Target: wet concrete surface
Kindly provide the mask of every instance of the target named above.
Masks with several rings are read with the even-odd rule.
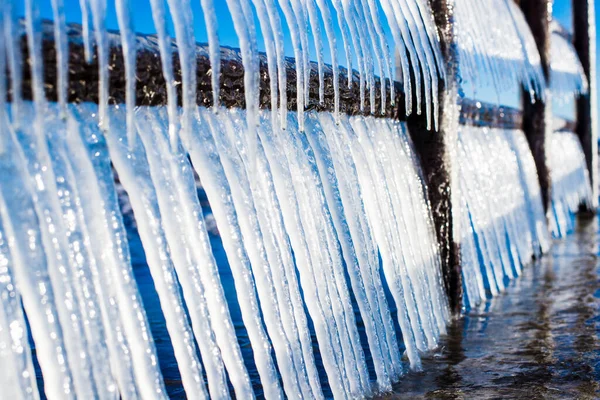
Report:
[[[599,222],[597,218],[580,218],[573,233],[563,240],[556,240],[550,254],[526,267],[520,278],[511,282],[505,292],[452,323],[440,349],[436,353],[424,356],[422,372],[410,372],[394,387],[394,393],[381,397],[387,399],[600,399],[600,241]]]

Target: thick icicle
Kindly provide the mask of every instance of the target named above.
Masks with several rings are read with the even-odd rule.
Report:
[[[60,118],[61,110],[61,104],[49,103],[45,124],[46,139],[48,143],[48,154],[51,160],[56,182],[57,197],[60,206],[59,211],[63,224],[69,265],[72,270],[70,278],[75,296],[79,301],[79,313],[85,340],[87,356],[96,390],[96,396],[101,399],[109,399],[115,396],[117,388],[110,369],[111,365],[105,361],[109,358],[104,323],[102,319],[100,299],[94,283],[93,272],[97,271],[96,260],[90,247],[90,236],[81,205],[81,200],[74,176],[74,172],[69,161],[70,157],[65,141],[67,130],[67,118]]]
[[[55,291],[51,281],[51,276],[55,276],[54,269],[50,270],[49,260],[46,256],[39,221],[35,209],[30,178],[27,173],[24,157],[11,128],[5,144],[5,152],[0,157],[0,168],[6,180],[0,187],[0,213],[14,263],[12,270],[16,285],[22,296],[23,305],[30,322],[31,332],[35,343],[37,356],[45,382],[44,388],[46,395],[58,398],[75,397],[73,382],[65,344],[58,313],[60,299],[55,297]],[[63,291],[61,297],[67,294]]]
[[[83,207],[86,217],[101,243],[94,251],[97,259],[103,261],[103,265],[100,269],[111,274],[106,279],[112,280],[117,304],[123,326],[123,333],[129,349],[123,348],[123,352],[130,356],[138,392],[140,397],[164,398],[166,394],[150,329],[133,274],[122,217],[116,195],[111,161],[119,161],[116,157],[109,160],[105,142],[99,130],[96,127],[79,139],[71,132],[69,148],[81,151],[81,141],[92,144],[88,157],[92,161],[96,179],[88,162],[83,159],[78,160],[78,168],[86,170],[87,176],[78,181],[87,183],[85,190],[81,190],[82,195],[96,207]],[[91,126],[97,123],[97,106],[85,104],[78,106],[76,117],[79,122],[88,119]],[[107,135],[109,150],[112,141],[119,140],[112,135]],[[133,388],[126,386],[126,390],[132,397],[136,396]],[[124,116],[115,127],[125,127]],[[95,204],[100,199],[105,199],[101,203]],[[128,384],[128,378],[125,378],[124,383]],[[103,210],[102,214],[97,210]]]
[[[223,187],[216,191],[214,187],[207,187],[207,196],[215,202],[211,204],[219,227],[230,233],[222,236],[232,270],[238,294],[244,293],[244,298],[240,299],[242,315],[251,342],[255,348],[254,357],[266,397],[275,398],[282,396],[270,350],[271,346],[262,325],[258,301],[260,297],[266,327],[271,334],[271,340],[279,340],[273,334],[283,335],[280,326],[275,327],[277,317],[269,301],[273,300],[272,294],[265,296],[264,290],[272,289],[272,283],[267,280],[264,270],[268,264],[262,246],[260,229],[257,225],[256,216],[247,192],[250,178],[239,175],[243,173],[244,166],[233,158],[236,150],[231,148],[234,142],[241,141],[240,145],[244,146],[243,140],[235,134],[233,124],[226,110],[215,116],[204,111],[203,116],[208,122],[217,154],[220,156],[221,164],[218,172],[223,173],[220,182],[232,181],[237,183],[228,189]],[[281,351],[285,351],[277,341],[274,345],[278,361],[281,365],[285,388],[289,391],[290,385],[299,385],[295,377],[284,376],[290,372],[285,366],[289,360]],[[206,174],[197,167],[197,171],[202,177]],[[224,195],[223,190],[228,190],[228,194]],[[231,197],[231,201],[223,201]],[[250,163],[256,163],[255,159]],[[254,170],[255,166],[249,167]]]
[[[74,289],[72,260],[69,256],[65,230],[62,223],[56,181],[45,135],[44,118],[47,107],[43,83],[43,70],[41,54],[41,33],[38,7],[30,0],[26,0],[26,26],[27,42],[30,58],[34,104],[28,108],[28,115],[33,124],[22,127],[28,132],[20,131],[14,133],[26,163],[26,171],[30,173],[28,179],[32,181],[32,193],[34,209],[40,220],[41,236],[47,256],[49,274],[54,291],[62,296],[56,304],[58,316],[65,336],[66,353],[73,377],[76,395],[87,396],[95,395],[91,368],[87,351],[79,307],[79,299]],[[70,392],[70,383],[66,383],[64,390]]]
[[[290,339],[284,334],[284,327],[281,320],[281,312],[276,301],[276,290],[275,286],[281,283],[273,281],[273,273],[269,265],[281,265],[280,256],[272,245],[272,231],[264,212],[264,207],[258,207],[253,199],[261,197],[262,193],[258,186],[259,177],[253,180],[249,179],[251,163],[245,156],[245,149],[239,145],[246,130],[234,122],[241,120],[240,116],[234,110],[220,115],[222,134],[213,129],[213,135],[228,181],[237,183],[231,189],[232,197],[240,227],[235,228],[240,231],[247,254],[247,259],[244,263],[250,263],[256,282],[256,287],[267,330],[273,345],[284,384],[285,389],[288,394],[299,393],[301,388],[306,395],[310,394],[310,387],[304,377],[304,371],[295,371],[291,351]],[[256,160],[258,168],[264,167],[264,160]]]
[[[119,281],[119,271],[115,275],[114,261],[119,257],[114,255],[115,246],[112,240],[119,240],[116,234],[114,239],[105,240],[107,223],[103,225],[105,212],[101,213],[97,210],[104,210],[105,205],[99,205],[100,200],[105,198],[98,188],[98,178],[91,159],[102,158],[101,154],[106,154],[106,148],[99,146],[100,152],[92,145],[88,148],[83,144],[89,131],[85,125],[80,125],[76,120],[76,110],[70,108],[67,120],[67,130],[65,138],[70,156],[68,158],[73,176],[73,180],[78,190],[79,202],[89,237],[90,232],[94,233],[94,240],[85,240],[85,246],[89,248],[88,253],[95,262],[90,264],[93,283],[99,299],[100,314],[103,322],[110,359],[110,363],[113,375],[117,382],[121,396],[125,399],[137,398],[138,394],[133,373],[130,347],[125,336],[124,326],[119,316],[119,309],[117,293],[118,284],[112,284]],[[112,183],[112,171],[108,168],[109,175]],[[108,163],[104,163],[104,168],[109,167]],[[92,132],[97,133],[97,128]]]
[[[366,329],[370,350],[373,357],[380,390],[391,390],[391,381],[385,365],[389,362],[387,358],[387,349],[383,348],[385,336],[379,317],[380,310],[375,308],[373,285],[369,269],[373,267],[367,264],[360,253],[363,244],[360,236],[357,218],[349,190],[346,186],[348,182],[346,174],[338,159],[334,162],[337,144],[330,139],[328,144],[325,137],[325,132],[335,131],[335,125],[324,113],[320,119],[324,123],[322,131],[320,126],[315,124],[313,130],[307,136],[316,157],[319,170],[323,183],[328,204],[341,246],[344,258],[354,294]]]
[[[192,325],[207,373],[210,393],[215,398],[229,398],[222,359],[211,326],[212,319],[208,312],[207,297],[198,266],[207,262],[197,256],[202,250],[191,251],[192,245],[188,242],[192,236],[181,233],[181,227],[189,217],[180,213],[186,207],[183,194],[173,198],[172,193],[177,191],[175,179],[177,165],[176,160],[181,158],[180,152],[174,153],[168,139],[168,117],[157,110],[145,107],[139,111],[136,117],[141,144],[130,153],[121,143],[124,136],[116,131],[116,139],[109,138],[109,147],[119,175],[129,194],[137,219],[141,237],[146,249],[153,278],[157,286],[183,380],[184,387],[188,396],[202,398],[206,397],[201,367],[192,332],[188,324],[180,294],[179,280]],[[237,342],[227,344],[235,351]],[[123,117],[115,112],[115,121]],[[228,310],[223,310],[228,318]],[[219,301],[215,295],[214,301]],[[237,383],[232,376],[232,382]]]
[[[420,369],[420,360],[417,349],[423,348],[424,339],[421,330],[411,328],[410,314],[415,315],[414,299],[411,293],[404,260],[398,259],[403,252],[395,247],[399,245],[398,234],[392,207],[392,201],[384,171],[377,156],[367,132],[368,128],[361,118],[352,119],[352,128],[348,122],[347,136],[352,144],[352,151],[356,166],[362,191],[365,195],[365,200],[371,228],[375,233],[376,240],[380,251],[385,276],[395,301],[398,312],[398,321],[401,328],[405,345],[411,365],[415,369]]]
[[[330,308],[328,296],[325,292],[323,279],[320,275],[321,271],[312,265],[306,236],[301,221],[301,211],[298,204],[298,192],[295,191],[291,173],[284,150],[280,142],[282,136],[269,131],[267,126],[263,125],[264,129],[259,130],[269,166],[273,174],[274,188],[281,207],[283,221],[293,249],[302,289],[305,294],[306,305],[313,321],[324,365],[333,394],[337,397],[346,397],[345,376],[345,371],[339,359],[341,353],[335,327],[335,321],[330,316]],[[292,125],[293,132],[296,132],[296,126]]]
[[[4,366],[0,376],[0,384],[2,388],[2,397],[8,399],[39,399],[39,395],[32,361],[30,344],[28,338],[28,329],[26,325],[21,302],[21,295],[16,285],[13,271],[14,267],[14,261],[11,255],[7,238],[0,215],[0,344],[0,365]]]
[[[330,213],[326,205],[323,189],[313,155],[305,135],[285,135],[283,143],[292,172],[298,178],[302,176],[302,180],[296,183],[296,190],[299,194],[299,202],[304,217],[303,222],[309,238],[309,247],[314,265],[320,265],[324,276],[326,286],[325,291],[329,293],[333,316],[336,321],[343,357],[343,363],[348,381],[348,389],[352,395],[364,394],[370,390],[364,362],[364,356],[358,337],[355,320],[343,271],[341,252],[335,233]]]

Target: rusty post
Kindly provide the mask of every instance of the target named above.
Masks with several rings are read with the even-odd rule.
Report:
[[[587,94],[580,95],[577,100],[577,126],[576,130],[584,152],[589,173],[593,196],[593,210],[585,210],[594,212],[598,206],[598,144],[597,123],[596,63],[595,22],[594,0],[573,0],[572,4],[573,20],[573,43],[582,65],[589,84],[589,89]]]
[[[458,204],[457,172],[451,161],[456,159],[457,135],[459,118],[457,104],[458,64],[456,46],[454,42],[454,0],[431,0],[430,4],[440,37],[447,75],[447,82],[441,82],[439,91],[440,117],[440,128],[438,132],[426,129],[423,118],[412,115],[406,122],[416,151],[419,156],[428,188],[428,197],[432,209],[437,238],[440,248],[443,278],[450,307],[453,312],[460,312],[462,305],[462,280],[459,245],[456,239],[459,232],[456,219],[452,218],[452,204]]]
[[[523,91],[523,129],[526,136],[535,161],[541,190],[543,204],[546,211],[550,209],[551,193],[551,180],[546,149],[552,127],[552,106],[548,92],[545,100],[538,97],[532,102],[528,94]],[[550,24],[552,17],[551,13],[553,0],[521,0],[519,5],[524,14],[536,42],[541,58],[542,69],[547,82],[549,82],[550,75],[551,35]]]

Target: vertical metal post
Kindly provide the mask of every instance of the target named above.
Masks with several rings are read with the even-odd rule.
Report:
[[[523,114],[523,129],[529,143],[535,162],[538,174],[544,208],[548,211],[551,199],[551,179],[549,171],[547,152],[547,143],[552,132],[552,105],[549,91],[546,91],[546,99],[535,98],[535,102],[531,102],[528,94],[524,93],[523,98],[524,107]],[[552,17],[552,6],[553,0],[521,0],[519,3],[535,39],[540,56],[544,75],[548,84],[550,77],[551,34],[550,25]]]
[[[438,132],[426,130],[423,117],[413,115],[409,117],[407,123],[416,151],[420,158],[428,190],[428,196],[432,208],[437,238],[440,247],[444,284],[452,312],[460,312],[462,305],[462,281],[458,235],[457,221],[451,217],[453,204],[458,205],[457,168],[453,168],[452,161],[456,160],[458,121],[457,94],[458,70],[457,53],[454,41],[454,0],[429,0],[440,37],[447,71],[447,82],[440,82],[439,96],[440,112],[440,128]]]
[[[577,126],[576,130],[583,148],[589,173],[593,196],[593,210],[587,210],[594,212],[598,206],[598,133],[596,81],[596,64],[595,9],[593,0],[573,0],[572,4],[573,20],[573,42],[589,83],[589,90],[587,94],[579,96],[577,100]]]

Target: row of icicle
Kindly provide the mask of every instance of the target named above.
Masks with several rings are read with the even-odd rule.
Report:
[[[550,224],[551,231],[554,237],[560,238],[564,237],[572,231],[575,226],[571,216],[576,213],[581,205],[591,208],[593,196],[590,183],[590,179],[585,158],[580,141],[575,133],[564,131],[553,132],[549,142],[549,161],[551,174],[552,190]]]
[[[393,51],[400,53],[402,75],[399,79],[403,82],[406,101],[405,110],[407,115],[414,111],[427,114],[427,129],[437,128],[439,111],[438,98],[438,82],[445,77],[438,35],[427,0],[226,0],[239,41],[244,69],[244,92],[248,112],[247,121],[251,131],[247,139],[252,153],[256,149],[256,135],[254,131],[257,124],[259,73],[257,28],[260,28],[264,42],[270,79],[271,104],[275,122],[282,129],[286,129],[287,97],[286,89],[285,53],[283,33],[284,25],[289,29],[297,71],[297,100],[300,128],[304,127],[304,108],[308,101],[311,57],[317,57],[320,101],[324,96],[324,61],[321,29],[323,25],[331,57],[335,95],[334,112],[339,116],[340,98],[339,91],[341,55],[337,52],[337,42],[342,40],[346,65],[351,72],[355,66],[359,72],[360,109],[365,110],[365,97],[369,95],[372,115],[384,111],[389,103],[395,103],[394,85],[388,85],[399,77],[394,76]],[[174,147],[180,131],[190,124],[189,115],[195,103],[195,84],[196,78],[194,17],[189,0],[168,0],[166,5],[173,21],[182,74],[184,116],[180,122],[176,117],[177,97],[170,56],[173,50],[167,29],[167,10],[163,1],[150,0],[154,25],[157,33],[164,76],[166,81],[169,107],[171,143]],[[102,124],[107,127],[105,112],[108,94],[108,43],[105,30],[106,0],[80,0],[83,17],[84,43],[87,57],[90,61],[95,41],[100,69],[100,97]],[[121,32],[127,79],[127,103],[136,104],[132,77],[135,69],[135,44],[128,0],[116,0],[118,21]],[[207,33],[212,73],[213,104],[219,104],[220,48],[214,0],[201,0],[204,24]],[[57,43],[65,43],[65,28],[61,10],[63,0],[54,0]],[[377,72],[381,78],[381,110],[375,110],[375,77]],[[386,24],[393,36],[393,46],[389,45],[384,28]],[[312,33],[316,55],[310,55],[309,33]],[[354,84],[352,74],[348,74],[348,85]],[[413,90],[416,96],[416,104],[412,104]],[[93,39],[89,20],[93,22]],[[128,120],[131,134],[132,116]],[[260,26],[255,27],[255,16]]]
[[[209,195],[234,277],[243,318],[254,353],[253,361],[267,399],[300,393],[307,398],[323,398],[326,393],[317,370],[307,320],[312,320],[330,392],[337,398],[357,398],[388,390],[403,372],[401,348],[391,315],[396,310],[410,366],[419,369],[421,352],[435,348],[449,318],[441,281],[439,257],[426,196],[404,128],[390,121],[336,116],[304,117],[303,112],[286,115],[285,98],[275,99],[270,119],[259,113],[257,103],[257,51],[249,1],[228,1],[242,48],[248,109],[242,114],[220,109],[200,110],[195,105],[195,46],[188,1],[167,1],[175,27],[183,84],[183,110],[178,109],[170,54],[173,50],[166,32],[164,2],[151,1],[169,99],[166,109],[135,109],[135,42],[127,1],[115,2],[125,57],[127,102],[124,108],[108,106],[108,36],[104,27],[105,1],[81,1],[85,21],[92,18],[94,30],[84,23],[86,58],[91,61],[95,49],[99,65],[99,107],[92,110],[67,104],[68,49],[62,0],[52,0],[58,69],[58,105],[45,99],[38,3],[25,1],[25,22],[34,104],[21,100],[20,27],[11,1],[3,1],[1,65],[9,64],[12,92],[10,113],[6,113],[5,88],[1,87],[0,122],[2,183],[0,194],[0,247],[2,260],[3,328],[0,362],[18,378],[3,373],[3,387],[15,398],[39,397],[21,301],[29,322],[48,398],[163,398],[166,394],[149,326],[135,282],[110,167],[112,162],[129,194],[186,393],[189,398],[230,398],[229,382],[237,398],[253,398],[255,392],[229,311],[197,198],[188,153]],[[333,5],[340,21],[354,23],[347,33],[347,58],[352,59],[350,41],[366,43],[368,35],[383,34],[375,16],[382,7],[396,37],[419,64],[415,87],[425,83],[427,115],[435,114],[440,66],[438,43],[425,3],[400,1],[368,2],[335,1]],[[307,21],[319,15],[311,2],[280,1],[288,25],[299,33],[295,49],[304,66],[298,76],[299,104],[306,98],[308,46],[303,40]],[[371,383],[351,301],[354,297],[365,329],[377,383]],[[202,1],[209,32],[212,69],[218,71],[218,45],[211,1]],[[256,1],[252,4],[276,37],[281,30],[274,3]],[[373,90],[373,54],[358,57],[362,91]],[[283,50],[276,48],[268,67],[284,87]],[[382,35],[378,42],[382,76],[391,77],[391,58]],[[331,26],[330,4],[319,0],[321,16]],[[410,73],[406,70],[404,84],[411,93]],[[330,45],[335,48],[335,38],[330,28]],[[394,300],[389,306],[384,285]]]
[[[456,38],[459,53],[461,82],[464,90],[470,90],[466,97],[476,97],[491,90],[500,95],[506,92],[520,92],[521,85],[525,87],[532,97],[537,96],[543,99],[546,85],[542,69],[540,56],[534,38],[522,12],[516,2],[509,0],[464,0],[455,2]]]
[[[464,306],[471,308],[481,304],[487,298],[504,291],[506,282],[519,276],[524,265],[550,248],[550,240],[535,163],[524,133],[519,130],[508,130],[461,126],[459,132],[459,180],[462,200],[455,212],[455,218],[459,218],[461,229],[461,252],[465,293]]]
[[[266,399],[301,393],[305,398],[357,398],[388,390],[404,371],[401,350],[404,346],[411,367],[420,368],[420,353],[436,348],[449,318],[442,281],[433,224],[414,155],[402,124],[380,119],[341,116],[339,126],[330,114],[309,115],[305,134],[299,130],[295,112],[288,117],[290,135],[278,135],[271,129],[269,113],[261,114],[255,166],[240,138],[248,132],[241,111],[196,109],[191,136],[173,152],[168,141],[168,110],[143,106],[135,115],[136,144],[132,150],[127,143],[125,109],[111,106],[107,111],[115,125],[104,136],[98,128],[96,105],[67,106],[66,120],[60,117],[60,105],[48,104],[41,117],[31,103],[21,103],[20,117],[11,109],[6,148],[0,159],[3,180],[0,191],[0,248],[4,265],[2,287],[2,311],[10,323],[0,323],[0,343],[0,361],[4,371],[24,371],[16,382],[3,372],[3,390],[17,398],[37,398],[37,388],[20,300],[27,314],[47,395],[52,398],[163,398],[166,393],[143,304],[136,287],[110,165],[114,165],[130,201],[187,396],[191,398],[229,398],[228,381],[237,398],[254,398],[257,382],[249,378],[257,372]],[[193,170],[200,176],[218,226],[234,280],[242,321],[232,320],[196,192]],[[237,325],[243,321],[254,355],[251,361],[242,356]],[[328,386],[318,368],[311,338],[314,331]],[[366,348],[359,336],[359,319],[366,332]],[[392,316],[398,320],[403,340],[399,343]],[[37,121],[15,129],[18,118]],[[376,379],[372,383],[368,370],[372,365]]]

